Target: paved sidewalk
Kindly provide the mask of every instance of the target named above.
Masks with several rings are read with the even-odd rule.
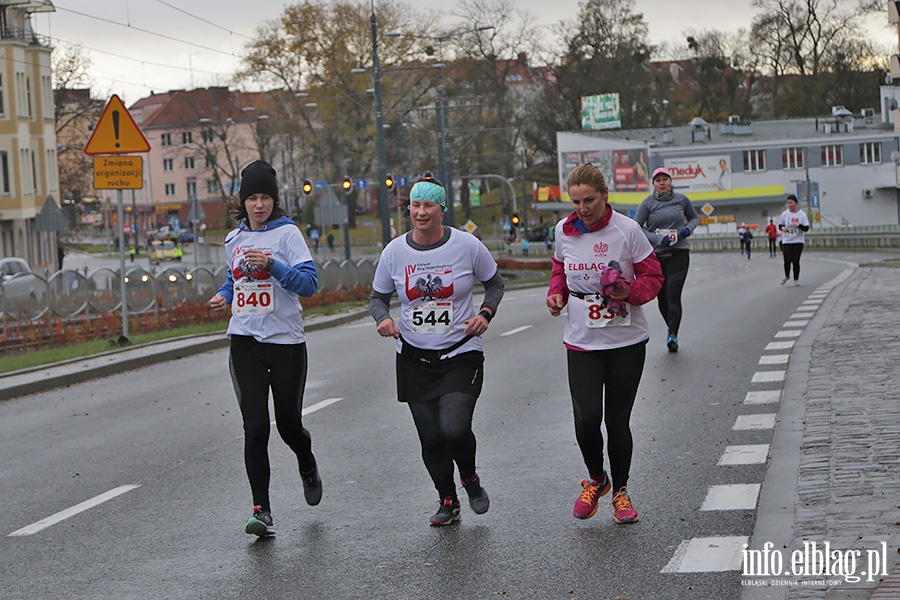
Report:
[[[743,588],[743,600],[772,599],[804,600],[809,599],[843,600],[900,598],[900,426],[900,389],[897,366],[900,359],[900,314],[897,305],[900,295],[900,268],[860,266],[828,296],[793,350],[772,447],[772,456],[759,505],[759,515],[750,548],[761,549],[768,540],[781,554],[788,568],[792,552],[804,553],[814,541],[820,551],[830,544],[832,576],[776,578],[780,580],[808,581],[804,584],[777,583],[767,588]],[[842,564],[844,573],[860,576],[861,582],[846,581],[839,569]]]

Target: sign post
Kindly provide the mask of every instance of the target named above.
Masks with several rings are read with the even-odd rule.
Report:
[[[108,102],[84,150],[86,154],[94,156],[94,189],[117,189],[118,232],[120,267],[120,291],[122,318],[122,334],[118,341],[120,346],[129,345],[129,325],[127,311],[123,189],[141,189],[143,185],[142,157],[119,156],[129,154],[147,152],[151,149],[145,137],[118,96],[114,94]],[[96,156],[110,154],[115,156]]]

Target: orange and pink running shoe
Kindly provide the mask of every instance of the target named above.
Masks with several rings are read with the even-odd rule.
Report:
[[[599,497],[608,493],[611,488],[611,483],[608,476],[604,471],[602,484],[591,478],[582,480],[581,483],[583,490],[573,507],[573,515],[579,519],[590,519],[597,511]]]
[[[625,486],[623,486],[613,496],[612,500],[613,514],[615,522],[621,524],[633,523],[639,520],[638,514],[629,497]]]

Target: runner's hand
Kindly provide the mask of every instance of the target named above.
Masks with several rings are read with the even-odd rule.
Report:
[[[210,299],[208,303],[211,309],[216,312],[220,312],[224,311],[227,305],[226,299],[222,296],[220,294],[216,294]]]
[[[395,323],[392,318],[386,318],[376,326],[377,332],[383,337],[388,337],[399,338],[399,331]]]
[[[547,297],[546,303],[551,315],[554,316],[558,316],[561,312],[565,305],[563,298],[561,294],[552,294]]]
[[[481,336],[488,328],[488,321],[482,316],[477,314],[469,319],[464,321],[466,328],[463,330],[465,335]]]

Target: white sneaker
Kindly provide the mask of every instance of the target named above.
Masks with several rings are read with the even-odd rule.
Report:
[[[800,286],[799,280],[794,280],[794,286]]]
[[[785,285],[788,279],[787,276],[780,281],[780,285]]]

